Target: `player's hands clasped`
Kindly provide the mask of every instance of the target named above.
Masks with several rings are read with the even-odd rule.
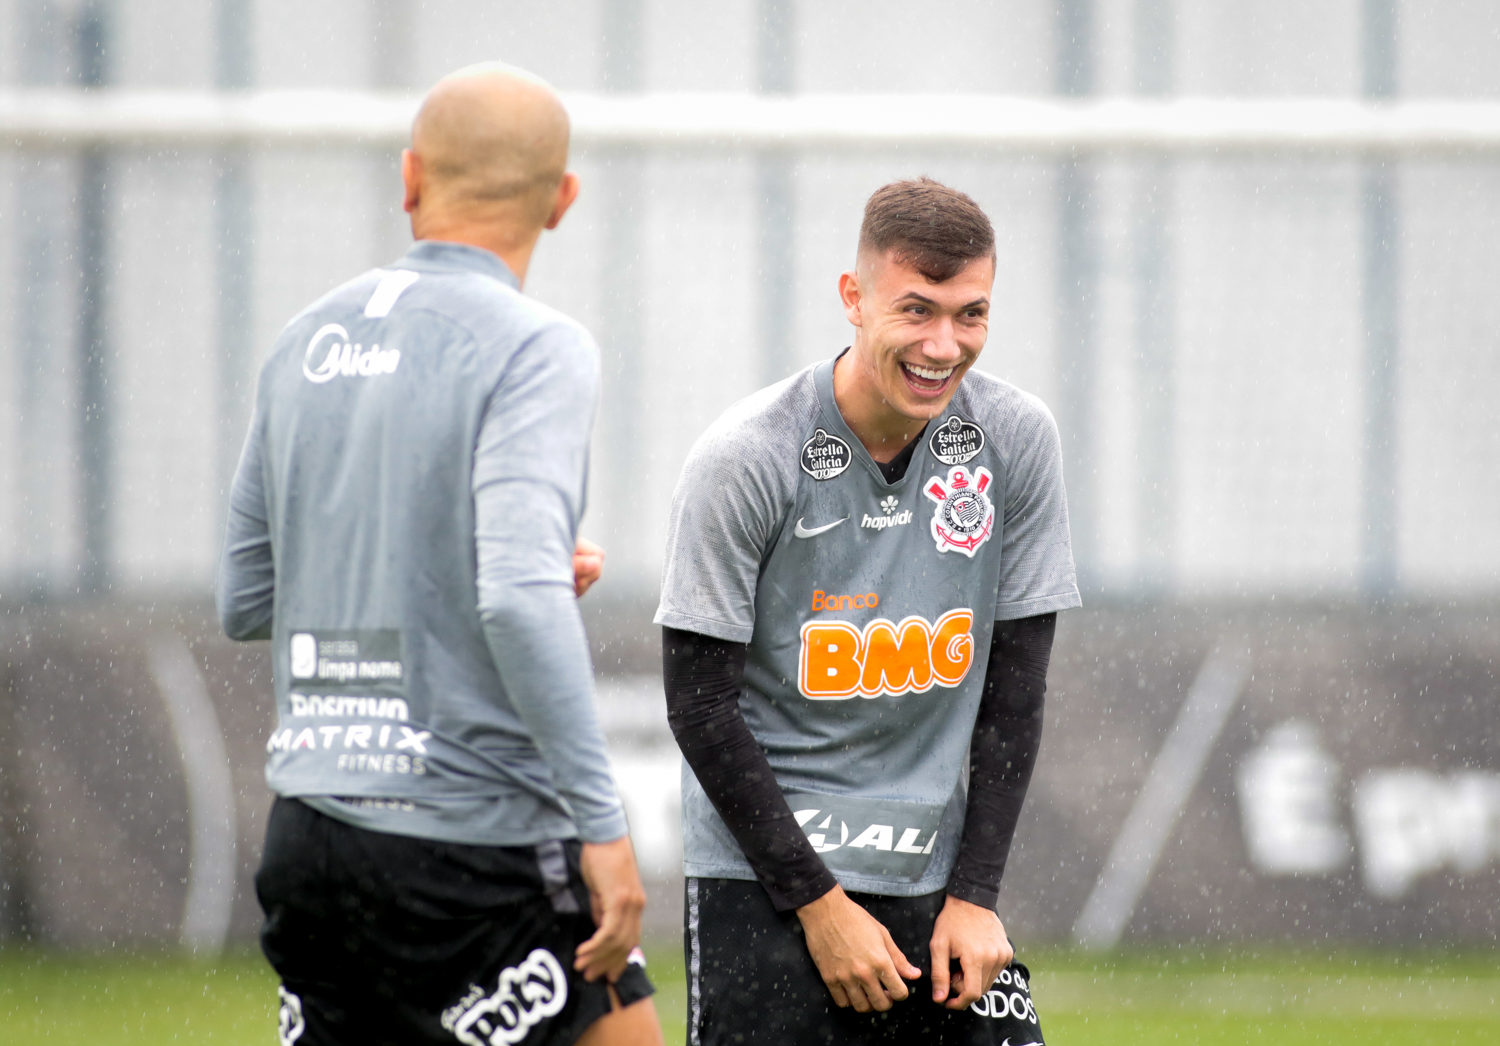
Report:
[[[580,860],[582,876],[589,890],[593,917],[598,928],[595,934],[577,947],[574,965],[590,983],[602,976],[612,983],[624,972],[629,954],[640,942],[642,914],[646,900],[629,837],[625,836],[613,842],[583,845]]]
[[[949,895],[936,921],[930,946],[932,965],[933,1000],[953,1010],[960,1010],[971,1005],[992,985],[999,974],[1013,959],[1014,952],[1002,923],[994,911]],[[950,959],[959,959],[961,972],[950,974]]]
[[[889,1010],[893,1003],[907,998],[910,990],[903,980],[920,978],[920,970],[908,962],[884,926],[836,886],[833,890],[797,911],[804,930],[808,949],[837,1006],[853,1008],[860,1013]]]
[[[584,537],[578,537],[573,558],[573,567],[575,574],[575,597],[581,598],[593,584],[599,580],[602,574],[605,552],[602,547]]]

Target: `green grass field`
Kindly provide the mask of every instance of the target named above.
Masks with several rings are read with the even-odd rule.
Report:
[[[1277,1046],[1334,1046],[1394,1042],[1439,1046],[1500,1043],[1500,953],[1415,954],[1271,952],[1190,954],[1163,950],[1131,956],[1092,957],[1075,952],[1032,950],[1025,958],[1033,972],[1032,987],[1048,1042],[1055,1045],[1195,1043],[1227,1044],[1276,1042]]]
[[[1438,1046],[1500,1043],[1500,953],[1414,954],[1269,952],[1205,954],[1166,950],[1101,958],[1063,950],[1030,949],[1025,957],[1032,970],[1034,994],[1050,1046],[1089,1046],[1176,1043],[1350,1046],[1389,1041]],[[163,954],[65,955],[13,950],[0,953],[0,1043],[69,1042],[100,1046],[140,1046],[178,1042],[274,1045],[275,979],[257,953],[241,952],[204,962]],[[657,1001],[671,1044],[683,1043],[685,990],[679,950],[671,945],[650,949],[651,971],[660,988]]]

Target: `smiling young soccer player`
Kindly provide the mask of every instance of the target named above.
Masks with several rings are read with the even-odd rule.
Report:
[[[1078,606],[1056,427],[1043,403],[1009,384],[970,370],[986,344],[995,265],[993,229],[981,209],[965,195],[927,179],[885,185],[867,202],[855,269],[840,276],[840,296],[856,334],[851,348],[747,399],[728,411],[694,446],[674,497],[660,609],[669,718],[688,765],[683,788],[690,1043],[1039,1043],[1042,1035],[1026,982],[997,913],[998,888],[1039,743],[1045,679],[1057,611]]]

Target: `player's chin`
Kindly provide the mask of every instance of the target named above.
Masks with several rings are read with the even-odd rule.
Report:
[[[947,409],[958,384],[950,378],[948,387],[941,396],[904,396],[894,399],[894,403],[901,414],[911,419],[926,422],[940,417]]]

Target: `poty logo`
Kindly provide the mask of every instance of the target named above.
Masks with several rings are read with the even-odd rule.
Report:
[[[482,989],[474,989],[455,1006],[445,1011],[440,1020],[442,1027],[467,1046],[510,1046],[521,1041],[536,1024],[559,1013],[567,1002],[568,992],[567,977],[557,959],[547,949],[537,948],[532,951],[521,964],[501,970],[496,991],[487,997],[473,998],[482,994]]]
[[[911,510],[895,511],[899,503],[898,499],[889,495],[880,502],[880,507],[884,515],[873,517],[867,514],[863,516],[861,523],[862,528],[874,529],[878,531],[891,527],[905,525],[911,521],[913,514]]]
[[[306,1028],[300,996],[287,990],[284,985],[278,987],[279,1006],[278,1011],[278,1038],[281,1046],[292,1046],[301,1036]]]
[[[950,688],[957,687],[967,675],[973,659],[972,610],[964,608],[949,611],[930,624],[921,616],[910,616],[897,623],[879,617],[860,629],[848,622],[833,620],[809,621],[802,626],[798,681],[801,694],[812,700],[844,700],[859,695],[868,698],[926,692],[935,685]]]
[[[326,324],[316,332],[310,341],[304,356],[303,371],[306,379],[319,385],[339,376],[354,376],[367,377],[395,372],[400,362],[400,350],[381,350],[378,344],[365,351],[362,346],[349,343],[347,330],[339,324]],[[332,340],[326,342],[326,354],[316,368],[311,365],[325,341],[332,334]]]

